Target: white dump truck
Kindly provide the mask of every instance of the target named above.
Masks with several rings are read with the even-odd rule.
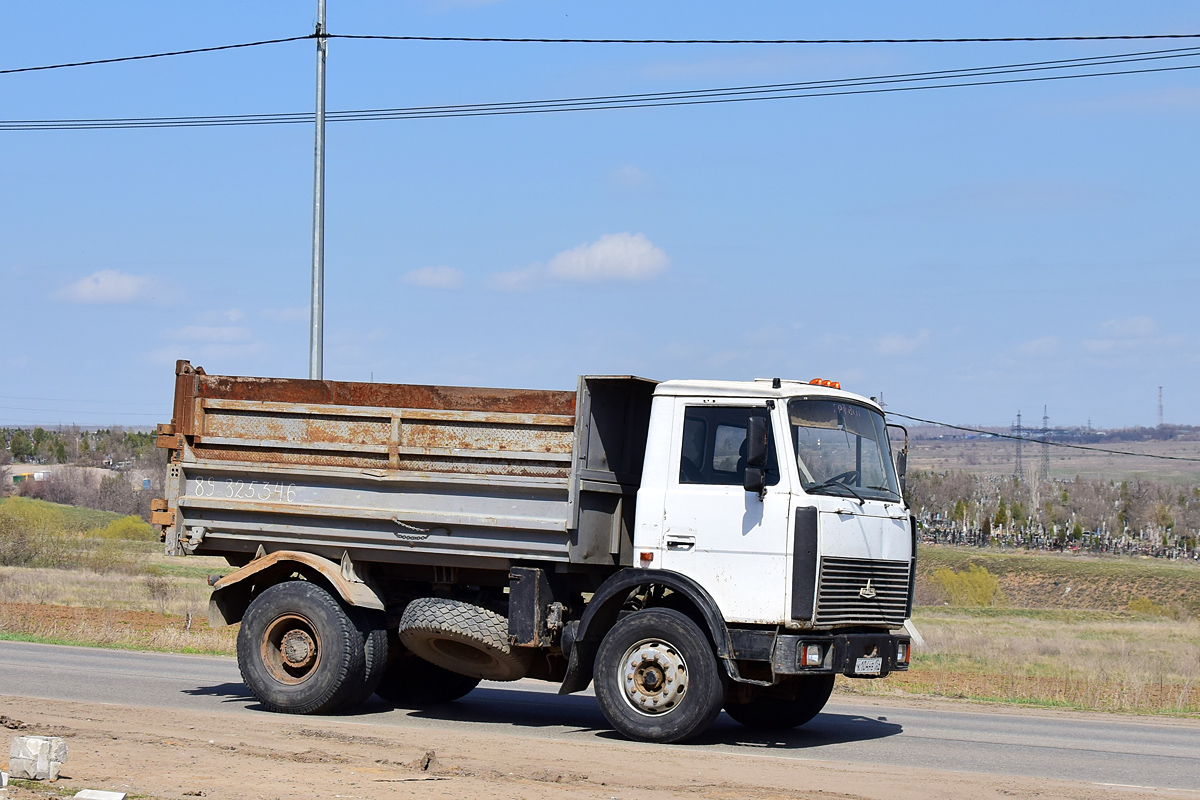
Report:
[[[618,732],[638,740],[676,743],[702,733],[722,710],[749,727],[783,729],[806,723],[825,706],[836,676],[879,678],[908,667],[912,650],[903,626],[910,614],[915,572],[915,524],[903,498],[904,448],[894,455],[882,408],[828,380],[654,381],[628,376],[582,376],[575,392],[451,387],[215,376],[182,360],[177,364],[173,419],[158,428],[158,445],[170,451],[165,496],[153,508],[168,554],[223,556],[237,570],[211,579],[210,625],[239,624],[237,656],[245,684],[265,709],[283,713],[325,713],[346,709],[373,695],[409,708],[451,702],[486,680],[541,679],[560,683],[560,694],[593,688],[605,717]]]

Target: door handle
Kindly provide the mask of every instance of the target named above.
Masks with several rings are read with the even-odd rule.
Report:
[[[666,542],[666,546],[669,551],[690,551],[696,546],[695,537],[689,536],[668,536]]]

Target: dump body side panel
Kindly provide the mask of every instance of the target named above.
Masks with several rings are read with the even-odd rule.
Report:
[[[282,549],[304,550],[335,559],[347,551],[354,560],[494,568],[522,560],[616,565],[631,558],[629,535],[653,382],[624,377],[598,378],[594,388],[581,378],[583,407],[597,409],[598,419],[577,406],[574,392],[352,383],[207,375],[183,361],[177,367],[174,419],[160,430],[159,444],[174,451],[168,474],[168,514],[163,518],[170,551],[239,554]]]

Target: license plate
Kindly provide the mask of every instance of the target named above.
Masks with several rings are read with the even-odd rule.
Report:
[[[882,657],[872,657],[870,658],[857,658],[855,664],[855,674],[862,675],[876,675],[880,674],[882,667]]]

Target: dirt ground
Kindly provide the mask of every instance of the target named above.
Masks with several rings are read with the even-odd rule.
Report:
[[[468,732],[415,730],[335,720],[265,715],[237,716],[34,699],[0,696],[0,734],[57,734],[68,741],[69,757],[58,783],[12,785],[1,797],[20,798],[70,797],[83,788],[123,791],[140,798],[461,798],[570,798],[574,800],[621,800],[650,797],[725,800],[732,798],[877,798],[881,800],[1056,798],[1148,797],[1153,793],[1068,782],[776,758],[768,755],[728,755],[680,747],[657,747],[615,740],[599,744],[536,740]]]

